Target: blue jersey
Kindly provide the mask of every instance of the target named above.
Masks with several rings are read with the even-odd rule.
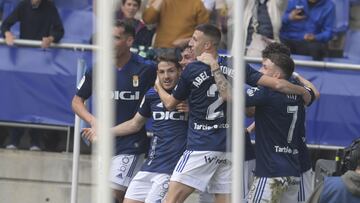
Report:
[[[188,65],[183,72],[177,86],[174,90],[173,93],[174,98],[178,100],[184,100],[188,99],[190,109],[189,124],[187,147],[188,150],[203,151],[226,151],[226,129],[230,126],[226,121],[226,104],[219,95],[216,85],[209,66],[201,62],[197,61]],[[247,80],[251,85],[255,85],[262,75],[248,66],[246,66]],[[225,76],[232,76],[233,71],[228,65],[228,61],[226,57],[220,57],[218,61],[221,69]]]
[[[310,153],[308,148],[306,144],[306,135],[305,122],[303,128],[299,128],[298,131],[300,136],[299,137],[300,141],[299,142],[299,154],[300,168],[300,172],[303,173],[311,169],[311,163]],[[291,77],[290,82],[291,82],[298,85],[301,85],[298,81],[292,78]],[[301,110],[304,115],[306,115],[305,108]],[[310,105],[312,102],[309,104]]]
[[[149,88],[153,85],[156,78],[156,69],[154,65],[149,63],[139,56],[134,54],[132,54],[130,59],[126,65],[120,69],[116,69],[116,82],[115,89],[111,93],[112,98],[116,106],[116,125],[131,119],[136,113],[143,97]],[[139,132],[126,136],[116,136],[116,149],[115,151],[116,155],[121,154],[136,154],[145,153],[148,147],[148,143],[146,135],[145,128],[142,128]],[[88,99],[92,93],[92,71],[91,69],[86,72],[84,77],[78,88],[77,95],[84,99]]]
[[[176,87],[173,91],[173,96],[178,100],[184,100],[188,99],[189,109],[190,107],[188,136],[187,143],[187,149],[197,151],[226,151],[226,129],[228,125],[226,121],[226,105],[218,93],[214,78],[211,74],[210,67],[204,63],[196,61],[187,65],[187,66],[181,75],[178,83]]]
[[[294,176],[298,177],[300,173],[300,169],[298,153],[300,142],[301,132],[304,128],[305,118],[304,103],[301,97],[297,95],[288,95],[273,91],[267,88],[261,87],[256,87],[248,89],[246,97],[246,106],[256,106],[255,116],[256,130],[256,166],[255,175],[261,177],[275,177]]]
[[[247,63],[245,65],[245,83],[251,86],[257,86],[258,79],[259,80],[262,76],[263,74],[260,72],[251,67],[251,65]],[[223,73],[231,78],[233,77],[232,58],[233,57],[223,56],[219,56],[218,61],[220,67]]]
[[[246,84],[253,86],[257,86],[257,83],[263,74],[254,69],[247,63],[245,65],[245,79]],[[233,70],[231,67],[232,62],[231,61],[232,58],[227,56],[219,56],[218,61],[219,65],[223,73],[227,75],[231,78],[233,77]],[[254,149],[252,145],[251,140],[249,135],[245,135],[245,159],[246,161],[255,159],[255,154]]]
[[[300,168],[300,172],[303,173],[311,169],[312,165],[310,164],[312,164],[310,156],[310,153],[308,148],[306,144],[306,140],[305,133],[303,134],[305,135],[300,138],[299,147],[299,152]],[[305,132],[305,129],[304,130]]]
[[[187,113],[185,113],[174,111],[167,111],[164,107],[157,92],[153,89],[150,89],[146,94],[138,112],[145,117],[151,117],[153,120],[153,136],[148,155],[148,158],[140,170],[145,171],[171,174],[173,171],[186,146],[186,132],[187,134],[188,117]]]

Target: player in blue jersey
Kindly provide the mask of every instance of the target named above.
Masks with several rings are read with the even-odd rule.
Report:
[[[174,169],[177,162],[185,149],[187,128],[188,124],[187,120],[188,116],[184,108],[183,104],[177,106],[178,110],[170,111],[166,110],[161,101],[157,92],[151,88],[146,94],[136,115],[130,120],[115,126],[112,130],[116,136],[125,136],[135,133],[141,129],[149,118],[153,118],[153,132],[154,134],[149,151],[149,157],[135,176],[131,182],[125,195],[124,203],[155,202],[162,202],[168,189],[168,184],[171,174]],[[167,58],[159,59],[157,74],[161,85],[166,91],[171,92],[177,83],[181,73],[181,66],[175,59]],[[93,129],[84,129],[85,133],[87,137],[93,140],[95,135]]]
[[[226,105],[223,99],[219,96],[215,82],[210,70],[209,66],[201,62],[197,61],[187,65],[181,76],[176,88],[173,91],[171,95],[167,92],[156,81],[156,87],[161,98],[166,108],[170,110],[175,108],[176,104],[188,99],[189,109],[190,107],[188,136],[186,149],[174,170],[171,178],[169,190],[166,200],[167,203],[182,202],[196,189],[209,192],[214,193],[216,202],[225,202],[226,195],[230,193],[231,177],[231,162],[226,156],[226,130],[229,126],[226,122]],[[197,57],[204,52],[210,53],[215,59],[217,55],[217,47],[221,38],[221,34],[217,27],[208,24],[204,24],[197,27],[189,44]]]
[[[115,49],[115,63],[116,84],[115,89],[111,92],[113,100],[116,106],[116,125],[130,119],[136,114],[139,105],[144,95],[147,91],[154,83],[156,76],[156,68],[137,55],[130,52],[130,48],[134,40],[135,30],[128,22],[118,21],[113,30]],[[141,128],[138,132],[128,136],[116,138],[115,143],[116,148],[115,155],[112,160],[110,176],[115,196],[118,202],[122,202],[126,190],[132,178],[140,168],[143,162],[144,154],[147,150],[148,146],[148,141],[146,135],[145,128]],[[87,109],[83,102],[92,95],[92,70],[88,69],[78,86],[78,90],[72,101],[72,106],[74,111],[78,116],[91,125],[92,128],[96,128],[96,119]]]
[[[245,148],[245,152],[244,175],[244,197],[247,193],[248,190],[251,185],[251,181],[253,176],[253,172],[255,168],[255,155],[248,132],[252,130],[251,126],[249,126],[246,131],[245,144],[246,142]],[[178,62],[182,65],[183,69],[190,63],[195,61],[195,57],[193,51],[192,51],[190,46],[186,46],[181,53],[181,61]],[[214,195],[209,193],[206,190],[205,192],[201,192],[199,195],[199,203],[210,203],[214,202]],[[218,57],[218,63],[220,67],[225,71],[223,72],[232,72],[228,65],[228,56],[223,55]]]
[[[255,118],[256,126],[256,142],[257,146],[255,150],[256,154],[256,160],[255,179],[248,198],[249,202],[296,202],[298,193],[300,168],[298,153],[300,143],[301,131],[305,129],[305,118],[304,101],[298,95],[290,94],[283,94],[272,90],[268,88],[260,86],[248,89],[246,99],[246,106],[256,106]],[[290,57],[284,54],[275,53],[270,55],[263,61],[263,65],[259,71],[269,76],[277,78],[289,79],[294,69],[294,62]]]
[[[308,147],[306,146],[306,142],[305,129],[303,129],[300,144],[299,151],[300,169],[301,167],[300,182],[298,196],[298,203],[306,202],[312,192],[313,188],[313,182],[312,184],[313,176],[313,171],[312,171],[310,155]],[[270,44],[262,51],[262,55],[263,59],[267,59],[270,54],[277,53],[281,53],[290,56],[291,54],[290,49],[286,45],[279,43],[274,42]],[[300,75],[294,72],[292,76],[296,81],[292,82],[299,82],[300,84],[309,88],[313,91],[316,99],[320,98],[320,94],[316,87],[309,81]]]
[[[208,60],[204,60],[206,64],[198,61],[188,65],[182,75],[177,86],[171,95],[166,92],[158,85],[156,85],[160,96],[167,109],[172,109],[181,101],[189,98],[190,113],[187,149],[180,160],[173,174],[167,199],[167,202],[181,202],[185,200],[191,192],[195,189],[202,191],[207,190],[208,192],[216,194],[216,202],[224,202],[227,194],[230,192],[230,162],[225,156],[226,129],[228,125],[225,118],[226,108],[224,101],[231,98],[229,88],[229,84],[223,75],[225,74],[231,77],[232,71],[223,67],[219,67],[217,60],[217,46],[221,36],[219,30],[211,25],[205,24],[197,27],[190,42],[190,45],[196,57],[203,55]],[[246,80],[248,84],[255,85],[261,82],[276,89],[283,87],[284,91],[289,89],[293,91],[289,86],[295,86],[297,93],[307,96],[308,92],[304,88],[293,85],[283,80],[277,80],[261,74],[247,65],[246,74]],[[202,171],[208,171],[205,175]],[[282,86],[278,84],[287,84]]]

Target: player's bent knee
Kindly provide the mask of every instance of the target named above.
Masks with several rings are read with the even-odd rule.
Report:
[[[180,182],[170,181],[168,194],[167,195],[166,199],[166,203],[179,203],[184,201],[194,190],[195,189],[191,187],[181,183]]]

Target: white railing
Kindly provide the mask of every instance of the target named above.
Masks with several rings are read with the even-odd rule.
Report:
[[[69,49],[79,51],[87,51],[96,50],[97,48],[96,46],[88,44],[84,44],[68,43],[52,43],[50,46],[50,48],[56,48]],[[16,45],[28,47],[41,47],[41,41],[35,40],[29,40],[19,39],[15,39],[14,41],[14,45]],[[4,38],[0,38],[0,44],[6,45],[5,40]]]

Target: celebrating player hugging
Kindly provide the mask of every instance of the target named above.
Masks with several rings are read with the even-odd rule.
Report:
[[[141,134],[148,118],[152,119],[153,134],[147,159],[143,162],[137,153],[119,153],[119,158],[114,157],[113,176],[113,181],[127,178],[125,183],[118,182],[119,190],[125,193],[124,203],[150,202],[155,203],[183,203],[194,190],[200,191],[200,203],[211,202],[224,203],[229,200],[232,180],[231,175],[231,163],[226,146],[228,129],[232,126],[227,122],[227,102],[232,101],[231,88],[231,79],[234,71],[231,66],[231,57],[217,56],[218,48],[221,38],[221,34],[218,28],[208,23],[196,27],[188,46],[184,50],[181,65],[174,56],[158,57],[157,76],[154,87],[144,93],[148,86],[144,86],[140,93],[132,95],[122,89],[113,93],[113,99],[120,103],[134,103],[131,108],[124,107],[132,112],[124,119],[120,120],[111,130],[117,139],[121,138],[129,140],[121,145],[117,142],[117,147],[123,149],[131,145],[131,141]],[[245,67],[246,83],[254,88],[247,90],[246,101],[247,107],[255,107],[248,114],[255,114],[256,132],[256,144],[255,154],[248,134],[255,128],[254,124],[246,130],[246,137],[244,172],[244,202],[298,202],[300,173],[306,172],[301,168],[299,157],[306,157],[304,121],[305,121],[305,105],[311,104],[317,91],[310,83],[299,76],[300,83],[289,80],[294,68],[294,63],[283,47],[273,42],[263,53],[263,65],[259,73],[247,63]],[[119,69],[118,77],[126,77],[119,81],[119,87],[126,85],[126,81],[132,80],[131,86],[138,90],[145,80],[147,85],[152,83],[151,67],[144,68],[142,73],[149,73],[149,77],[133,72],[137,68],[126,65]],[[93,123],[92,127],[83,130],[85,136],[92,141],[97,139]],[[88,94],[82,95],[91,75],[87,73],[87,79],[78,92],[77,97],[88,99]],[[125,172],[121,170],[125,157],[130,163]],[[128,47],[125,40],[122,45],[118,42],[118,51],[127,46],[125,53],[128,53]],[[121,26],[114,34],[122,35],[123,30]],[[129,55],[127,64],[136,57]],[[93,121],[91,116],[87,122]],[[144,64],[135,61],[131,63]]]

